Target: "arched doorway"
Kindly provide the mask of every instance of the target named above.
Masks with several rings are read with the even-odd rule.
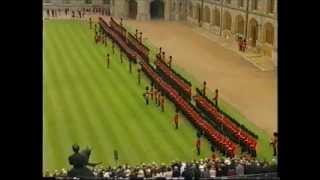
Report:
[[[223,25],[223,30],[230,30],[231,31],[232,18],[229,12],[227,10],[224,14],[224,25],[223,23],[224,27]]]
[[[164,4],[163,0],[155,0],[151,2],[150,7],[150,11],[151,19],[163,19],[164,17]]]
[[[207,6],[205,6],[204,11],[204,20],[206,23],[210,23],[211,19],[211,17],[210,8]]]
[[[220,26],[220,11],[219,10],[215,8],[215,10],[214,8],[212,15],[213,13],[213,19],[212,17],[213,21],[213,25],[216,26]]]
[[[256,46],[256,42],[258,38],[258,23],[255,19],[251,19],[249,23],[250,31],[251,46],[255,47]]]
[[[136,19],[137,13],[137,4],[136,0],[129,0],[129,18],[134,19]]]
[[[267,23],[264,25],[265,37],[265,42],[271,45],[275,44],[274,43],[274,27],[271,23]]]
[[[197,4],[194,8],[194,14],[193,12],[194,18],[195,19],[198,21],[199,21],[200,15],[200,7],[201,9],[200,4]]]
[[[189,17],[193,18],[193,7],[192,3],[189,3]]]
[[[242,15],[238,15],[236,18],[236,25],[235,23],[236,27],[236,33],[237,33],[243,37],[244,35],[244,26],[245,22],[244,24],[244,19]]]

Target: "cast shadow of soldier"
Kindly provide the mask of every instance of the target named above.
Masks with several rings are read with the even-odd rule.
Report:
[[[68,177],[76,177],[81,178],[94,177],[94,176],[93,172],[86,166],[90,166],[93,167],[102,163],[89,163],[90,153],[91,155],[91,149],[87,148],[79,152],[80,148],[77,144],[76,144],[72,146],[72,148],[74,152],[68,159],[69,160],[69,164],[73,166],[73,168],[69,171],[68,172]]]

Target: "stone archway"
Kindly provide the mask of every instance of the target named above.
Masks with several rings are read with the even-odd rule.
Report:
[[[249,23],[250,37],[249,35],[250,39],[250,42],[251,46],[256,47],[256,43],[258,39],[258,22],[253,18],[252,18]]]
[[[211,21],[211,12],[209,7],[207,6],[205,6],[204,11],[204,20],[206,23],[210,23]]]
[[[131,19],[136,19],[137,17],[137,4],[136,0],[129,0],[128,4],[129,6],[129,13],[128,17]]]
[[[267,22],[264,26],[265,36],[265,42],[271,45],[275,44],[274,43],[274,28],[273,24],[272,24],[268,22],[268,24]]]
[[[189,17],[193,18],[194,17],[193,14],[193,5],[190,1],[189,4]]]
[[[227,11],[225,11],[224,16],[223,26],[223,30],[230,30],[231,32],[232,19],[231,14]]]
[[[244,36],[244,32],[245,28],[244,17],[242,15],[238,15],[235,20],[235,32],[242,36],[243,38]]]
[[[165,5],[163,0],[155,0],[150,3],[150,15],[151,19],[163,19],[164,17]]]
[[[214,26],[220,26],[220,11],[219,10],[215,8],[212,13],[213,14],[212,21]]]

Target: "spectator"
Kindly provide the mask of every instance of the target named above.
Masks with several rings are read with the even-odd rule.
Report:
[[[217,172],[214,165],[212,165],[209,170],[209,174],[210,178],[212,178],[216,177],[217,173]]]
[[[236,169],[236,175],[240,176],[244,175],[244,169],[243,162],[241,159],[241,162],[237,164]]]

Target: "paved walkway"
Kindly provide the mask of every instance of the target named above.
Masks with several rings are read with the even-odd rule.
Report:
[[[189,25],[189,27],[191,27],[193,31],[217,43],[223,47],[236,53],[240,56],[245,60],[249,62],[262,71],[271,71],[276,70],[276,68],[270,57],[262,55],[264,54],[259,54],[255,52],[254,53],[252,49],[248,49],[248,51],[244,53],[239,51],[238,48],[238,44],[233,41],[226,41],[226,39],[222,37],[218,36],[217,36],[202,28],[197,27],[193,27]]]

